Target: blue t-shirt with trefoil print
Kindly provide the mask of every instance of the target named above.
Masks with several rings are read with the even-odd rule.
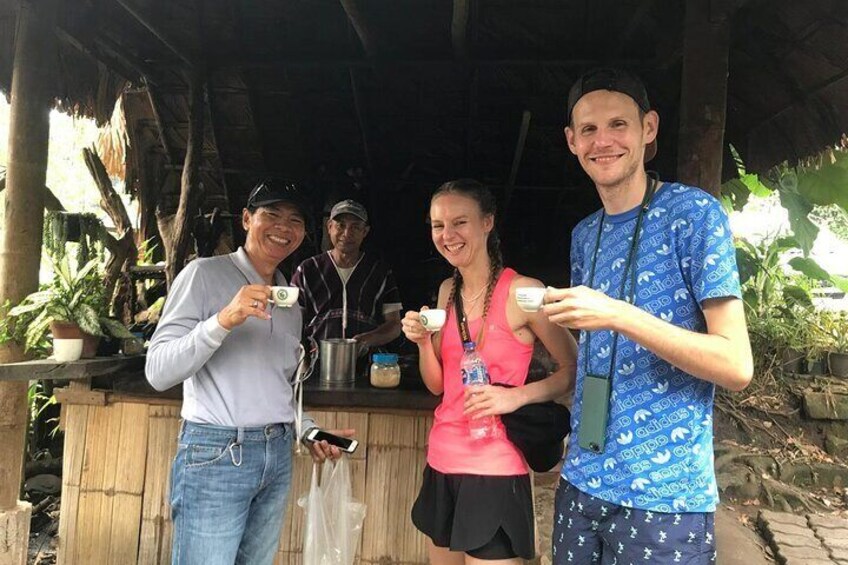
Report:
[[[562,477],[583,492],[618,505],[660,512],[714,512],[718,499],[713,464],[712,431],[714,385],[687,374],[620,334],[612,379],[610,407],[604,452],[598,454],[578,447],[586,348],[586,331],[580,333],[575,400],[572,412],[572,430]],[[707,327],[700,307],[707,298],[741,297],[734,247],[727,216],[717,199],[697,188],[674,183],[661,184],[643,217],[641,235],[635,259],[635,305],[675,326],[704,333]],[[629,273],[624,297],[619,295],[639,208],[621,214],[605,216],[593,282],[589,278],[602,214],[600,210],[581,221],[573,231],[571,255],[572,286],[587,285],[618,299],[627,299],[632,278]],[[590,340],[589,373],[610,375],[613,332],[594,331]]]

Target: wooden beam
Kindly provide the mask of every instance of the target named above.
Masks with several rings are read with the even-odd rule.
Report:
[[[357,0],[339,0],[342,6],[359,39],[367,58],[372,64],[378,58],[378,50],[374,34],[361,11]]]
[[[413,69],[418,68],[449,69],[464,65],[485,68],[514,67],[532,67],[582,70],[581,69],[602,65],[634,69],[654,70],[656,61],[652,59],[634,59],[630,58],[604,59],[471,59],[465,63],[454,59],[390,59],[380,57],[380,66],[390,69]],[[258,58],[234,58],[226,54],[214,55],[210,56],[210,68],[221,69],[268,69],[291,68],[301,69],[366,68],[374,67],[371,60],[358,58],[338,59],[291,59],[284,55]]]
[[[114,58],[120,61],[135,72],[139,79],[143,77],[146,82],[156,82],[153,78],[155,74],[154,70],[148,65],[133,54],[127,52],[126,48],[118,43],[110,37],[103,35],[95,36],[95,42],[99,48],[109,54]]]
[[[183,46],[179,39],[162,30],[151,14],[141,7],[136,5],[130,0],[117,0],[117,3],[125,9],[129,14],[152,34],[165,46],[173,53],[191,68],[198,66],[198,61],[196,56],[187,47]]]
[[[175,230],[173,239],[167,251],[166,270],[168,286],[172,284],[176,276],[183,269],[188,253],[191,227],[190,222],[197,210],[200,190],[199,183],[200,173],[199,169],[204,135],[204,83],[204,78],[197,69],[192,69],[189,73],[190,94],[189,99],[189,119],[190,125],[185,159],[181,177],[181,187],[179,203],[175,219]]]
[[[351,68],[349,74],[351,86],[354,105],[363,145],[363,150],[369,174],[373,176],[375,172],[369,143],[368,126],[367,118],[363,106],[362,98],[356,78],[356,71]]]
[[[470,0],[453,0],[453,10],[451,28],[451,34],[453,50],[455,58],[462,62],[466,62],[470,57],[467,41],[467,34],[470,10]]]
[[[0,364],[0,382],[39,380],[85,380],[97,377],[114,376],[130,373],[144,374],[145,354],[135,356],[103,357],[84,359],[69,363],[59,363],[50,359]]]
[[[57,38],[64,43],[76,49],[96,63],[102,64],[107,68],[129,82],[132,82],[134,74],[132,70],[121,62],[106,54],[100,52],[92,45],[89,42],[76,37],[61,27],[56,26],[53,31]]]
[[[152,86],[145,77],[143,81],[148,99],[157,129],[160,142],[163,147],[165,158],[168,165],[172,165],[174,161],[172,152],[166,134],[160,110],[160,101],[156,92]]]
[[[715,196],[719,196],[724,147],[724,132],[726,113],[728,58],[730,39],[730,23],[727,18],[711,22],[711,0],[687,0],[684,28],[684,44],[681,94],[680,127],[678,141],[678,178],[682,182],[702,188]]]

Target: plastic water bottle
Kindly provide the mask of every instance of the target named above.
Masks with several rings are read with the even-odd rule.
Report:
[[[488,370],[484,361],[477,351],[474,342],[468,341],[463,343],[464,352],[461,361],[461,370],[464,387],[468,387],[481,386],[490,384],[490,380]],[[473,419],[469,418],[469,433],[473,439],[481,439],[493,436],[495,428],[495,422],[494,417],[489,416],[481,418]]]

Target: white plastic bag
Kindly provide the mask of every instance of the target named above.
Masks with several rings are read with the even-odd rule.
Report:
[[[299,499],[298,504],[305,510],[303,554],[303,565],[350,565],[354,562],[366,509],[365,505],[353,500],[351,482],[351,470],[345,456],[333,463],[328,461],[322,465],[320,487],[318,483],[319,466],[314,464],[309,493]]]

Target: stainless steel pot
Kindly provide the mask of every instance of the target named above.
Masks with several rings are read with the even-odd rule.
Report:
[[[355,379],[357,355],[357,342],[353,339],[328,339],[320,341],[319,351],[320,369],[320,381],[323,386],[340,386],[353,384]]]

